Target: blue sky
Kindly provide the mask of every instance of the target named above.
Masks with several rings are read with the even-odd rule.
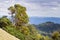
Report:
[[[6,9],[12,5],[16,4],[17,3],[18,3],[26,7],[27,9],[27,13],[29,16],[30,17],[35,17],[33,16],[40,17],[60,17],[60,0],[0,0],[0,16],[6,15],[10,15],[8,13],[10,12]]]

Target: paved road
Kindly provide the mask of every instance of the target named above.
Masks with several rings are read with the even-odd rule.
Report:
[[[0,28],[0,40],[19,40],[19,39],[11,35],[5,31]]]

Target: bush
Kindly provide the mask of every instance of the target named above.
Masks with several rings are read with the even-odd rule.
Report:
[[[0,19],[0,27],[3,28],[1,27],[6,27],[7,25],[11,25],[12,24],[8,18],[7,17],[3,17],[1,18]]]

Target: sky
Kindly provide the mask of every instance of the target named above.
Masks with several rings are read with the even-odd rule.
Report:
[[[19,4],[26,7],[27,9],[27,11],[26,11],[29,17],[60,17],[60,0],[0,0],[0,16],[6,15],[9,16],[8,12],[9,13],[8,7],[9,8],[11,6],[15,4]]]

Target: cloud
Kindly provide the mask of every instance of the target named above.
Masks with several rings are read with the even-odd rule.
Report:
[[[39,17],[60,17],[60,10],[59,12],[60,8],[60,0],[17,0],[19,1],[15,0],[3,0],[5,1],[0,0],[0,13],[4,13],[0,15],[7,15],[9,11],[7,10],[9,6],[10,8],[10,6],[15,4],[18,3],[26,7],[27,9],[27,13],[29,16],[30,17],[36,16]]]

